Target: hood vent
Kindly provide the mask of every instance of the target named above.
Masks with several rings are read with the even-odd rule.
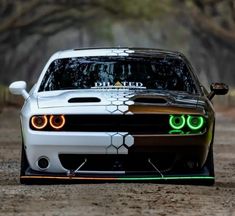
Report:
[[[133,101],[137,103],[141,103],[156,104],[166,104],[167,102],[166,100],[162,98],[146,97],[138,97],[133,100]]]
[[[90,103],[99,102],[101,101],[100,98],[94,97],[78,97],[76,98],[72,98],[67,101],[70,103]]]

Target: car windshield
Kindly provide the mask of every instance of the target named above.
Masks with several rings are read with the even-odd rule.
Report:
[[[119,57],[81,57],[58,59],[52,62],[49,67],[44,76],[38,91],[49,91],[75,89],[92,89],[115,88],[143,89],[154,90],[159,90],[182,91],[194,94],[197,93],[195,83],[186,64],[182,59],[170,57],[160,58],[126,57]]]

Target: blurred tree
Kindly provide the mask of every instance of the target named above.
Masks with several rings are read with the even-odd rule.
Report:
[[[112,26],[114,22],[118,20],[124,22],[128,20],[137,25],[141,25],[140,27],[153,42],[159,33],[153,24],[156,20],[164,25],[164,19],[169,17],[176,18],[177,22],[190,31],[192,39],[189,51],[189,55],[201,71],[207,72],[210,80],[219,79],[224,75],[224,80],[235,84],[235,78],[230,78],[230,73],[234,65],[232,62],[235,57],[235,0],[144,0],[53,0],[0,0],[0,15],[1,19],[0,30],[0,76],[1,82],[7,83],[11,78],[9,74],[16,77],[16,73],[22,73],[18,77],[23,77],[28,80],[32,80],[33,75],[30,71],[34,70],[40,56],[45,55],[45,51],[48,47],[43,48],[50,37],[60,32],[64,32],[70,29],[79,29],[79,39],[81,42],[86,40],[86,34],[92,35],[89,45],[97,44],[97,37],[112,41],[113,37]],[[170,41],[169,44],[175,43],[179,43],[174,34],[170,35],[164,32],[166,40]],[[27,69],[18,70],[23,66],[27,60]],[[40,47],[41,53],[34,48]],[[155,46],[160,46],[157,42]],[[141,40],[147,40],[146,37]],[[179,24],[176,28],[180,28]]]
[[[93,36],[94,43],[97,36],[112,40],[112,36],[111,27],[113,20],[122,20],[131,19],[133,20],[148,19],[156,17],[157,13],[161,14],[168,9],[169,0],[161,0],[157,3],[153,0],[147,0],[146,3],[141,0],[129,0],[131,1],[121,0],[117,1],[113,0],[39,0],[0,0],[0,14],[1,18],[0,33],[0,63],[2,66],[0,73],[1,82],[6,83],[13,78],[9,75],[14,73],[16,79],[19,72],[19,77],[24,77],[28,80],[32,80],[33,75],[31,71],[34,69],[38,61],[36,47],[42,47],[50,37],[60,32],[70,28],[79,29],[80,35],[79,39],[82,45],[85,38],[82,33],[85,35],[87,31]],[[26,70],[19,68],[25,65],[26,60],[28,65]],[[26,46],[22,48],[22,46],[26,44]],[[11,72],[6,74],[6,71]]]
[[[26,38],[34,34],[40,35],[42,37],[47,37],[60,31],[73,26],[79,27],[87,23],[92,20],[96,20],[107,15],[121,19],[131,18],[132,19],[148,19],[156,17],[158,12],[164,13],[169,8],[170,2],[169,0],[161,0],[157,3],[153,0],[141,1],[143,0],[119,0],[118,3],[114,0],[76,0],[72,1],[68,0],[22,0],[14,1],[0,0],[0,14],[1,18],[0,33],[0,51],[5,49],[14,47]]]
[[[200,44],[204,49],[202,53],[199,47],[195,47],[191,54],[194,59],[199,58],[200,63],[201,67],[207,68],[207,72],[211,75],[207,76],[211,79],[223,80],[228,82],[230,84],[234,85],[235,80],[231,74],[233,73],[235,54],[235,0],[177,0],[177,6],[181,8],[179,12],[180,18],[183,23],[186,24],[187,28],[191,30],[192,34],[193,35],[200,40]],[[199,49],[201,53],[199,53],[197,53],[197,49]],[[202,55],[200,60],[200,54]]]
[[[228,48],[235,49],[235,0],[178,0],[184,12],[187,16],[185,16],[189,22],[190,26],[189,26],[192,30],[205,35],[208,34],[208,38],[212,38],[219,43],[221,43]]]

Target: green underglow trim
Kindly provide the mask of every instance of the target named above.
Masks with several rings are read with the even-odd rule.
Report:
[[[170,115],[169,122],[170,126],[174,129],[178,130],[184,127],[186,121],[184,115],[178,116]],[[176,120],[180,121],[177,123]]]
[[[204,122],[204,118],[201,116],[191,116],[189,115],[187,119],[187,123],[188,127],[192,130],[197,130],[201,128],[203,126]],[[198,118],[197,119],[198,122],[196,124],[192,122],[194,118]]]
[[[187,180],[194,179],[198,180],[203,179],[215,179],[214,177],[208,176],[169,176],[167,177],[129,177],[117,178],[117,180]]]

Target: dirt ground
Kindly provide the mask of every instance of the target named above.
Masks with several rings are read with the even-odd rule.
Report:
[[[98,215],[158,215],[162,216],[167,215],[192,215],[235,216],[235,114],[235,109],[224,110],[217,113],[217,120],[214,150],[216,178],[216,185],[211,187],[201,186],[175,185],[167,185],[144,183],[120,183],[61,185],[36,185],[30,186],[20,185],[19,180],[20,155],[21,143],[19,124],[19,111],[14,108],[9,108],[4,110],[0,117],[0,215],[87,215],[91,216]]]

